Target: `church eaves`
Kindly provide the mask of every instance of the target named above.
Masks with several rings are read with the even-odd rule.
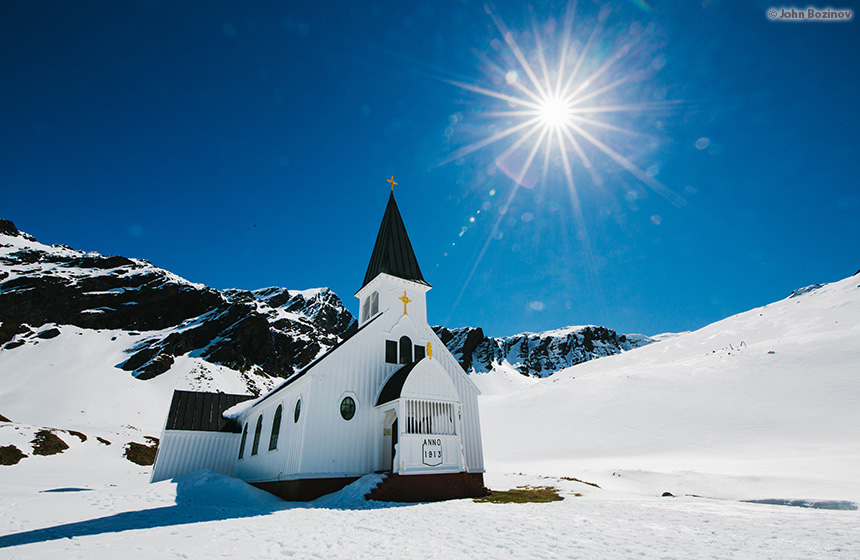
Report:
[[[376,276],[382,273],[428,285],[424,279],[421,272],[404,224],[392,191],[389,198],[362,286],[363,287],[373,280]]]

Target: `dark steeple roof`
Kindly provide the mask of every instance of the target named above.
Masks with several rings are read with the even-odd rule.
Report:
[[[401,278],[429,285],[424,279],[421,272],[392,191],[389,198],[362,287],[366,285],[380,273],[384,273]]]

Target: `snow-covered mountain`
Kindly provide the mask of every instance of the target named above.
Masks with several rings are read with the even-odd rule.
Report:
[[[502,366],[511,368],[525,376],[546,377],[558,371],[593,359],[612,355],[654,342],[652,338],[637,334],[620,335],[608,328],[597,326],[573,326],[537,333],[528,332],[506,337],[486,337],[481,328],[467,327],[450,329],[442,326],[434,326],[433,330],[452,352],[466,371],[472,373],[487,373],[498,369]]]
[[[107,329],[138,333],[135,343],[127,349],[128,356],[119,366],[139,379],[150,379],[167,371],[178,356],[190,354],[211,363],[262,376],[285,377],[307,364],[356,328],[356,322],[336,294],[326,288],[301,291],[272,288],[250,291],[232,289],[220,291],[187,281],[144,260],[82,252],[61,245],[47,246],[21,232],[9,220],[1,220],[0,229],[0,343],[5,351],[57,335],[60,331],[47,325],[69,325],[91,330]],[[248,387],[253,393],[260,389],[252,382]]]

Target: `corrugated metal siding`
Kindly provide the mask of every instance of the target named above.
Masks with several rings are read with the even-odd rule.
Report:
[[[160,441],[156,463],[153,469],[151,482],[174,478],[202,468],[207,468],[213,471],[230,476],[234,475],[234,466],[240,438],[240,434],[225,432],[180,431],[165,430]]]
[[[170,430],[187,430],[216,432],[221,431],[236,431],[235,421],[224,419],[222,413],[229,408],[253,397],[248,395],[241,395],[218,393],[196,392],[175,390],[172,398],[165,429]]]

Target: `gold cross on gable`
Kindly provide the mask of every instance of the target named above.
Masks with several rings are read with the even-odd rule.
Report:
[[[407,304],[413,301],[409,299],[405,290],[404,293],[402,297],[397,299],[403,302],[404,306],[404,315],[407,315]]]
[[[392,174],[392,177],[388,180],[387,180],[391,185],[391,190],[393,193],[393,189],[395,185],[397,185],[399,184],[395,182]]]

